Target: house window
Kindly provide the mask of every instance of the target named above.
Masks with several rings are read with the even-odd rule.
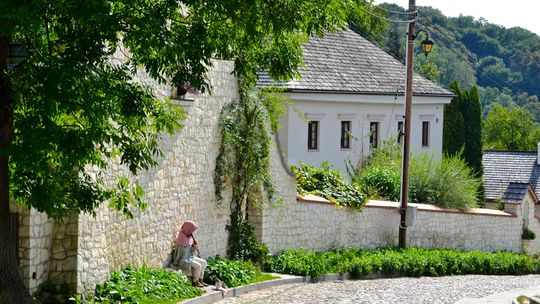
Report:
[[[373,148],[378,148],[379,136],[379,122],[370,122],[370,146]]]
[[[404,126],[403,121],[399,121],[398,123],[397,136],[397,143],[400,144],[401,144],[404,133]]]
[[[319,121],[309,121],[308,124],[308,150],[317,150],[318,148],[318,141],[319,125]]]
[[[340,143],[341,149],[350,149],[350,137],[351,125],[351,121],[341,121],[341,139]]]
[[[429,121],[423,121],[422,124],[422,147],[429,147]]]

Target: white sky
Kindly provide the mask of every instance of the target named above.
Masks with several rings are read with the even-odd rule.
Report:
[[[527,29],[540,35],[540,0],[515,0],[511,1],[491,0],[416,0],[416,6],[430,6],[439,9],[445,15],[451,17],[459,16],[460,14],[473,16],[477,19],[482,17],[491,23],[501,25],[507,28],[517,26]],[[387,2],[394,3],[404,8],[408,8],[408,0],[375,0],[376,4]]]

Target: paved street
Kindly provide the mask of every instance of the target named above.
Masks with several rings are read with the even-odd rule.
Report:
[[[530,275],[528,276],[462,276],[436,277],[406,278],[346,281],[335,281],[312,284],[297,284],[285,285],[249,293],[239,297],[226,299],[217,303],[222,304],[246,304],[250,303],[261,304],[290,303],[294,304],[307,303],[312,304],[325,303],[392,303],[413,304],[425,303],[436,304],[457,303],[464,304],[497,303],[510,303],[514,295],[510,292],[519,293],[516,289],[528,289],[529,294],[537,291],[540,295],[540,275]]]

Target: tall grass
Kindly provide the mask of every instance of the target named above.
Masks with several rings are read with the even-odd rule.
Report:
[[[436,158],[429,154],[423,153],[412,155],[409,170],[409,201],[416,203],[434,204],[441,207],[465,211],[477,205],[478,192],[482,182],[467,165],[460,155],[451,157]],[[358,170],[348,170],[354,173],[351,180],[362,188],[370,197],[394,200],[399,200],[400,191],[401,163],[401,151],[399,145],[390,139],[382,143],[381,147],[373,152],[366,161],[364,167]]]

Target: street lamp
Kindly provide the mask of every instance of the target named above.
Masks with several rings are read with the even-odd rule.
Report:
[[[420,32],[424,32],[426,34],[426,38],[425,39],[421,41],[421,46],[422,50],[426,57],[428,56],[428,55],[431,51],[434,44],[434,42],[433,41],[429,39],[429,33],[424,30],[419,30],[415,36],[414,34],[414,37],[415,39]]]

